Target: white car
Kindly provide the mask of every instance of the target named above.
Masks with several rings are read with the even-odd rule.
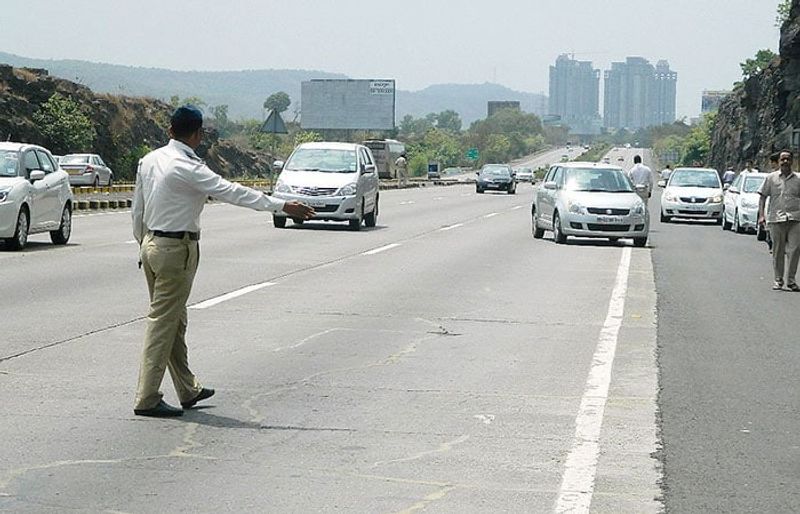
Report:
[[[727,230],[733,229],[736,233],[743,233],[749,230],[757,233],[758,227],[758,209],[760,197],[758,191],[766,178],[768,173],[748,173],[742,172],[724,193],[722,229]]]
[[[518,182],[533,182],[533,172],[531,168],[527,167],[522,167],[515,170],[516,174],[516,178]]]
[[[49,232],[52,242],[59,245],[66,244],[71,234],[71,213],[73,202],[73,197],[69,182],[69,176],[61,169],[47,149],[36,145],[8,142],[0,142],[0,236],[11,249],[19,250],[26,246],[29,235],[38,233]]]
[[[99,155],[95,154],[69,154],[64,156],[58,161],[62,169],[68,173],[70,180],[70,184],[74,186],[92,186],[96,188],[102,185],[110,187],[113,183],[114,177],[113,171],[108,167]]]
[[[675,218],[715,220],[717,224],[722,224],[723,198],[723,187],[717,170],[706,168],[676,168],[671,174],[661,197],[661,210],[660,221],[666,223]]]
[[[314,220],[348,221],[351,230],[360,230],[363,222],[368,228],[376,225],[379,209],[379,183],[376,165],[370,149],[360,144],[332,142],[302,143],[295,149],[285,163],[276,183],[273,196],[285,200],[296,200],[315,208]],[[273,215],[274,227],[284,228],[287,220],[286,216]],[[302,224],[303,220],[295,219],[293,223]]]
[[[531,213],[533,238],[542,238],[546,230],[552,230],[554,242],[565,243],[568,236],[603,238],[615,241],[621,238],[632,238],[635,246],[646,246],[649,232],[649,217],[645,204],[626,175],[620,167],[603,164],[584,162],[571,162],[552,166],[543,180],[543,185],[537,189]]]

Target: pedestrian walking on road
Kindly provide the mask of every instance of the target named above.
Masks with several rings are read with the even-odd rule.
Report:
[[[628,176],[636,189],[637,194],[642,198],[646,206],[651,195],[653,183],[652,174],[652,170],[648,167],[642,164],[642,159],[640,155],[634,155],[634,165],[628,173]]]
[[[759,190],[760,197],[758,224],[766,223],[769,228],[772,239],[773,265],[775,281],[772,288],[779,291],[784,285],[784,272],[787,257],[789,261],[785,284],[790,291],[800,292],[800,287],[796,282],[796,275],[800,253],[800,176],[792,171],[793,155],[789,150],[780,151],[779,162],[779,170],[768,175]],[[765,216],[765,205],[769,198],[769,212]]]
[[[408,165],[405,151],[395,160],[395,165],[398,181],[399,187],[405,187],[407,183],[407,169]]]
[[[182,407],[189,408],[215,394],[213,389],[203,387],[189,368],[185,337],[188,319],[186,305],[198,265],[200,230],[199,218],[208,197],[260,211],[283,212],[294,218],[308,219],[314,215],[313,209],[298,202],[286,202],[267,196],[261,192],[226,180],[211,170],[194,152],[203,139],[202,114],[195,106],[189,105],[177,108],[171,117],[170,140],[167,145],[148,154],[139,161],[132,209],[133,233],[140,246],[139,257],[148,287],[150,302],[134,410],[135,415],[162,417],[181,416],[183,411],[164,402],[160,388],[167,367]]]

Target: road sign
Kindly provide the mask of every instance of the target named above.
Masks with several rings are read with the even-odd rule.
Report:
[[[477,161],[479,157],[479,152],[477,148],[469,148],[466,155],[468,159],[473,161]]]
[[[284,134],[288,133],[285,125],[280,115],[276,110],[272,110],[266,121],[264,123],[261,128],[261,132],[267,133],[280,134]]]

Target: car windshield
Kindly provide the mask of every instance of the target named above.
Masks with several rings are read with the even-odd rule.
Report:
[[[0,176],[5,177],[14,177],[18,175],[17,166],[19,155],[18,151],[4,150],[0,150]]]
[[[502,166],[492,166],[490,167],[484,167],[481,171],[481,175],[500,176],[510,176],[509,168]]]
[[[591,168],[566,168],[565,185],[565,189],[572,191],[605,192],[632,192],[633,188],[628,178],[619,170],[613,169]]]
[[[313,148],[300,148],[294,152],[284,167],[285,170],[294,171],[312,171],[338,173],[353,173],[357,171],[357,159],[355,150],[339,149]]]
[[[743,192],[748,193],[756,193],[765,179],[765,176],[753,176],[751,177],[746,177],[744,183],[743,188]]]
[[[720,183],[716,172],[709,170],[676,170],[671,174],[669,186],[678,187],[720,188]]]
[[[89,163],[89,156],[83,155],[69,155],[62,157],[60,164],[82,164]]]

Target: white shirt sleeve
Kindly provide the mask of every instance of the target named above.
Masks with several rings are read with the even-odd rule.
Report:
[[[285,202],[267,195],[257,190],[228,181],[214,172],[206,165],[190,161],[195,165],[184,168],[189,176],[185,177],[188,184],[205,194],[219,200],[235,205],[249,208],[260,211],[269,211],[277,213],[283,210]]]
[[[141,160],[137,169],[136,182],[132,204],[132,208],[131,212],[132,216],[133,233],[134,237],[138,242],[141,245],[146,230],[144,226],[144,198],[142,188],[141,179],[139,171],[141,167]]]

